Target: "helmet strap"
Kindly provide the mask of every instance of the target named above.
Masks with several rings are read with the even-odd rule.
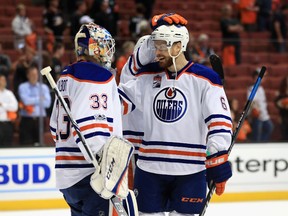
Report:
[[[168,53],[169,55],[172,59],[172,61],[176,75],[175,73],[175,77],[173,81],[173,85],[172,89],[174,92],[175,88],[175,81],[177,78],[178,73],[176,65],[176,59],[182,52],[182,48],[176,56],[172,56],[171,51],[171,47],[168,48]]]

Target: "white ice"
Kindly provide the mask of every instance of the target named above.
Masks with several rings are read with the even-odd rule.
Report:
[[[244,202],[222,203],[210,203],[208,208],[204,216],[288,216],[288,200],[286,201],[274,201],[252,202]],[[70,216],[70,213],[68,209],[56,209],[50,210],[45,210],[21,211],[0,211],[0,216],[40,216],[38,215],[45,216]]]

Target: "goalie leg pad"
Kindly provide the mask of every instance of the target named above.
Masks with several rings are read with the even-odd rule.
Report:
[[[129,216],[139,216],[137,203],[135,195],[133,191],[129,189],[129,192],[127,197],[123,201],[123,205],[126,210],[127,211]]]

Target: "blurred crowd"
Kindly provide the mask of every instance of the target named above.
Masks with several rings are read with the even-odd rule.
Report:
[[[120,1],[110,0],[31,0],[35,6],[43,8],[43,22],[41,28],[34,23],[27,11],[27,6],[22,3],[15,5],[15,15],[11,22],[14,50],[18,50],[19,56],[15,61],[11,61],[11,56],[5,54],[5,41],[0,41],[0,147],[9,146],[37,146],[42,145],[41,134],[49,131],[48,123],[54,99],[54,95],[46,81],[39,74],[39,70],[46,66],[51,66],[53,79],[57,80],[65,64],[73,63],[74,58],[72,54],[67,61],[67,52],[73,50],[73,38],[82,24],[94,22],[106,28],[119,43],[116,48],[116,53],[112,67],[117,68],[116,80],[119,81],[121,70],[128,58],[132,53],[136,42],[140,36],[151,34],[150,21],[156,0],[134,0],[134,12],[128,16],[120,13],[121,7]],[[279,0],[232,0],[228,3],[223,3],[221,10],[221,18],[219,22],[222,40],[221,50],[217,54],[221,56],[224,67],[241,64],[241,32],[270,32],[270,41],[273,45],[273,53],[287,53],[287,30],[288,2]],[[271,141],[271,135],[275,128],[267,110],[267,99],[265,93],[265,89],[261,87],[252,107],[249,117],[243,126],[238,138],[238,142],[266,142]],[[186,55],[187,59],[210,66],[209,56],[216,52],[210,41],[210,36],[205,32],[201,32],[196,36],[191,30]],[[279,110],[281,129],[281,141],[288,141],[288,77],[283,77],[279,87],[278,93],[275,97],[275,105]],[[231,98],[230,103],[232,115],[236,126],[240,113],[237,98]],[[125,20],[129,23],[126,30],[121,29],[119,24]],[[259,71],[256,67],[251,73],[251,79],[255,78]],[[40,53],[38,39],[42,32],[42,41]],[[247,89],[247,96],[251,89]]]

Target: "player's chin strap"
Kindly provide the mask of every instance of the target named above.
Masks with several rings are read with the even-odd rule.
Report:
[[[178,73],[176,65],[176,59],[182,52],[182,48],[176,56],[172,56],[171,51],[171,47],[169,48],[168,49],[169,56],[173,59],[172,60],[175,71],[176,75],[175,73],[175,77],[173,81],[173,86],[172,88],[174,92],[175,85],[175,81],[177,78]]]

